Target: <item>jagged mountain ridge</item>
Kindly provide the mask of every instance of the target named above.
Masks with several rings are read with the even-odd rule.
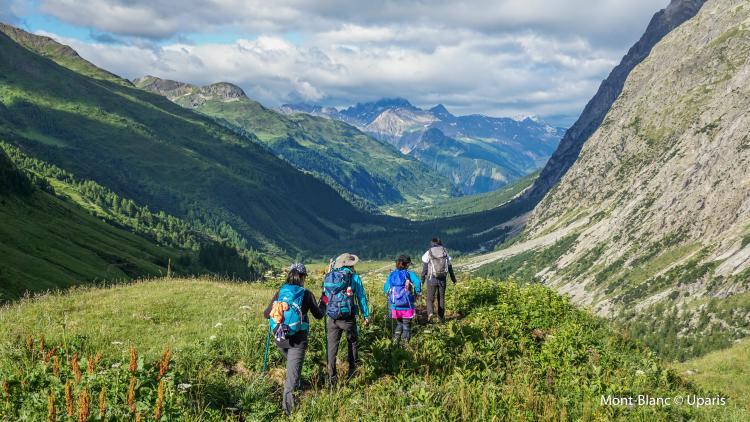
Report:
[[[343,110],[306,104],[284,104],[280,110],[285,113],[307,113],[347,122],[376,137],[392,144],[405,154],[419,159],[449,178],[465,194],[491,191],[534,171],[543,165],[555,149],[564,131],[533,119],[516,120],[509,118],[497,118],[480,115],[454,116],[441,103],[428,110],[419,109],[404,98],[386,98],[374,102],[357,104]],[[443,136],[452,138],[451,144],[457,146],[450,151],[442,150],[433,140],[444,141]]]
[[[201,87],[185,83],[148,76],[134,80],[134,84],[139,88],[162,95],[181,106],[192,109],[225,122],[249,134],[260,143],[268,147],[277,155],[302,170],[310,172],[331,186],[354,203],[367,208],[404,202],[415,202],[451,196],[455,193],[448,179],[441,176],[424,164],[410,157],[403,156],[391,145],[364,134],[354,127],[340,121],[301,114],[287,115],[271,110],[248,98],[240,87],[224,82]]]
[[[629,50],[620,62],[602,83],[594,96],[587,104],[576,122],[567,130],[558,147],[545,166],[532,188],[525,194],[523,199],[538,202],[564,175],[576,160],[583,145],[599,126],[615,100],[619,97],[626,80],[632,69],[647,57],[654,45],[660,41],[664,36],[687,20],[693,17],[704,4],[705,0],[671,0],[670,4],[652,17],[642,37]]]

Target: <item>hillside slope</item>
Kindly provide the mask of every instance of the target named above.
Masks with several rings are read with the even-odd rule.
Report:
[[[303,174],[250,139],[218,125],[213,120],[178,106],[159,96],[113,82],[88,77],[66,68],[19,45],[0,32],[0,134],[4,140],[21,148],[25,153],[107,187],[122,196],[211,229],[226,236],[239,235],[234,239],[240,246],[278,253],[319,250],[322,245],[333,244],[357,231],[356,227],[368,227],[370,217],[358,211],[329,187],[312,176]]]
[[[306,114],[285,115],[269,109],[248,98],[240,88],[226,83],[218,83],[203,87],[147,76],[133,81],[137,87],[165,96],[176,103],[229,123],[253,135],[281,158],[301,169],[312,173],[328,183],[343,195],[352,196],[355,203],[362,202],[377,206],[402,202],[422,202],[450,196],[453,190],[450,182],[423,164],[402,154],[390,145],[366,135],[350,125],[334,120],[311,116]]]
[[[323,326],[314,319],[302,377],[304,388],[299,397],[295,420],[392,420],[397,419],[450,420],[677,420],[684,419],[739,420],[748,415],[731,403],[727,406],[602,406],[600,395],[632,395],[721,397],[718,392],[699,390],[663,366],[648,350],[611,329],[603,321],[572,307],[569,302],[544,287],[465,279],[466,288],[450,289],[450,309],[460,312],[443,325],[417,325],[410,349],[392,346],[382,301],[373,301],[372,324],[360,327],[360,367],[353,380],[331,391],[324,382]],[[50,391],[61,415],[65,410],[64,383],[76,375],[69,363],[73,355],[83,370],[92,362],[93,372],[82,370],[80,380],[72,383],[71,394],[77,398],[86,391],[95,401],[104,385],[107,415],[118,420],[132,417],[127,398],[131,378],[135,380],[132,396],[136,412],[153,416],[161,383],[163,394],[161,413],[168,420],[281,420],[280,404],[284,360],[272,344],[267,375],[262,372],[267,323],[260,318],[262,310],[275,290],[273,286],[183,279],[153,281],[103,289],[84,289],[34,300],[24,300],[0,311],[0,380],[7,382],[8,398],[0,404],[0,418],[36,420],[47,415]],[[376,295],[384,274],[363,274],[369,294]],[[61,361],[59,376],[43,361],[49,353],[49,361]],[[79,412],[78,400],[71,405]]]
[[[4,152],[0,150],[0,242],[0,302],[18,298],[26,292],[63,288],[82,283],[105,279],[113,281],[165,274],[169,258],[176,263],[184,253],[172,248],[158,246],[152,242],[124,230],[113,227],[92,216],[74,204],[68,203],[32,186],[22,173],[16,170]]]
[[[579,303],[592,306],[603,315],[619,315],[635,324],[630,329],[649,333],[655,343],[671,335],[685,347],[673,350],[679,358],[706,351],[704,341],[716,341],[714,332],[723,333],[725,341],[712,344],[717,347],[736,337],[750,335],[750,302],[740,295],[750,287],[750,179],[748,175],[750,119],[746,111],[750,106],[750,33],[746,27],[750,12],[747,1],[711,0],[693,18],[673,31],[654,47],[649,56],[631,72],[621,94],[599,128],[586,143],[574,165],[534,211],[528,223],[526,237],[533,238],[570,225],[584,223],[571,245],[536,276],[570,295]],[[699,315],[707,311],[708,324],[701,324]],[[673,315],[667,320],[652,315]]]

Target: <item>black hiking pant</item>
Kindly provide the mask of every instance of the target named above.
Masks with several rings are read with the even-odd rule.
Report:
[[[352,377],[356,369],[357,359],[357,347],[358,333],[356,319],[342,319],[336,320],[326,317],[327,331],[327,340],[328,368],[331,385],[337,384],[337,376],[336,359],[339,348],[339,345],[343,332],[346,332],[348,347],[348,378]]]
[[[438,279],[430,279],[427,284],[426,306],[428,315],[434,315],[434,303],[436,299],[438,304],[437,313],[440,319],[444,321],[445,315],[445,293],[447,281]]]
[[[286,377],[284,385],[282,401],[282,408],[287,415],[291,414],[294,408],[294,398],[293,394],[300,381],[300,377],[305,354],[308,343],[305,335],[305,340],[298,342],[283,342],[286,344],[277,344],[277,346],[287,360],[286,371]]]

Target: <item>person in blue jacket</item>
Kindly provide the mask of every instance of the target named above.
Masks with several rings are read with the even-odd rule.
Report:
[[[388,276],[384,285],[383,291],[387,295],[388,299],[389,308],[392,320],[396,322],[393,333],[393,342],[398,343],[402,340],[408,343],[411,337],[411,322],[415,315],[415,308],[416,296],[421,293],[421,280],[415,273],[408,270],[411,263],[411,258],[406,255],[400,255],[396,261],[396,267]]]
[[[329,379],[332,387],[337,384],[337,378],[336,357],[339,349],[339,345],[343,332],[347,334],[348,352],[348,373],[347,380],[355,374],[358,359],[357,350],[358,330],[356,317],[361,312],[365,325],[369,325],[369,307],[362,280],[353,267],[360,260],[357,256],[349,253],[345,253],[338,256],[332,265],[331,271],[325,276],[323,301],[326,308],[327,347]]]

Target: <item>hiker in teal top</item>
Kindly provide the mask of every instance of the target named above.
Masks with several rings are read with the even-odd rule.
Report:
[[[383,291],[387,296],[391,319],[396,322],[393,332],[393,343],[399,343],[401,339],[408,343],[411,336],[411,321],[414,317],[415,313],[415,308],[416,296],[421,293],[421,279],[413,272],[408,270],[411,263],[411,258],[406,255],[400,255],[396,261],[396,268],[389,274],[384,285]]]
[[[331,270],[326,274],[323,287],[323,302],[326,308],[327,320],[327,347],[329,376],[332,387],[337,382],[336,358],[342,333],[346,331],[348,347],[348,379],[354,375],[357,363],[357,347],[358,333],[356,316],[361,312],[365,325],[369,324],[369,309],[366,295],[361,279],[354,269],[354,265],[359,261],[358,257],[347,252],[337,257],[331,266]]]

